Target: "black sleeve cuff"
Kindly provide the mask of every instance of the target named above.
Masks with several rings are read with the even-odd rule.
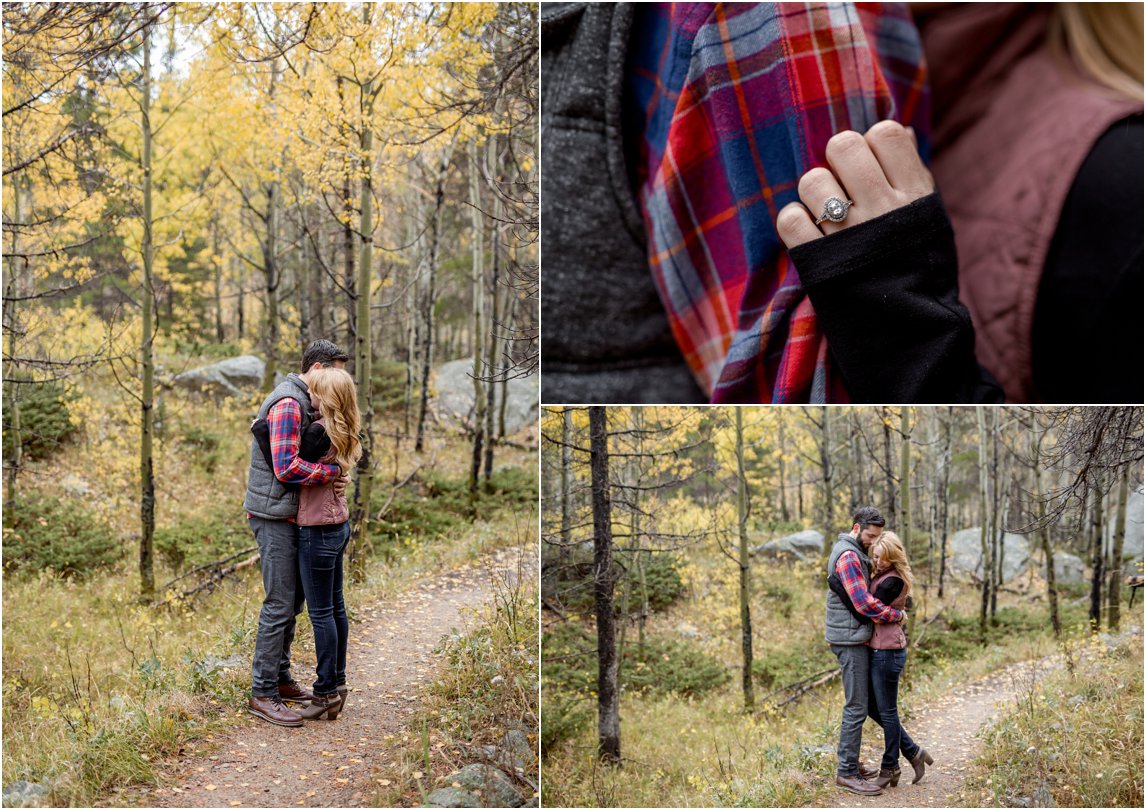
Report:
[[[938,192],[880,216],[789,251],[852,400],[869,403],[949,403],[1002,401],[1002,391],[974,359],[974,331],[968,311],[958,299],[957,260],[953,231]]]

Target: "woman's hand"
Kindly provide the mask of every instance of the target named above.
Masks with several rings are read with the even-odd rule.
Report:
[[[786,247],[790,249],[882,215],[932,193],[935,188],[933,177],[919,156],[913,131],[890,119],[873,125],[864,136],[850,130],[839,132],[827,142],[825,153],[832,170],[820,167],[809,170],[799,179],[798,192],[804,205],[794,202],[785,206],[777,216],[777,230]],[[818,227],[814,221],[824,213],[825,200],[833,196],[852,203],[844,220],[837,223],[825,218]]]

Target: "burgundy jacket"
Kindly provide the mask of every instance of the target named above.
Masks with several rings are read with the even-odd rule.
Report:
[[[333,482],[322,485],[301,487],[299,493],[299,506],[297,520],[298,526],[336,525],[347,521],[349,517],[348,507],[345,492],[341,495],[335,493]],[[323,463],[334,463],[333,448],[322,459]],[[323,424],[321,416],[314,424]]]
[[[873,633],[868,645],[874,649],[888,650],[905,649],[908,645],[903,623],[885,624],[875,622],[873,626]],[[879,584],[892,577],[898,577],[897,571],[893,567],[872,579],[870,589],[874,594]],[[889,606],[899,610],[905,610],[907,595],[905,587]]]

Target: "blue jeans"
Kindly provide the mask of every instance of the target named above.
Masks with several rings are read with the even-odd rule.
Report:
[[[885,747],[880,768],[890,770],[899,767],[899,756],[900,752],[909,760],[918,754],[919,747],[910,737],[900,722],[897,704],[899,678],[906,664],[907,650],[872,650],[870,671],[869,714],[884,730]]]
[[[349,522],[341,524],[299,527],[299,543],[298,564],[307,606],[314,633],[317,661],[317,678],[313,686],[314,694],[327,695],[336,692],[336,687],[345,684],[348,624],[343,595],[343,556],[350,537]]]
[[[252,693],[255,697],[277,695],[279,685],[291,682],[290,663],[290,651],[295,632],[296,617],[303,607],[303,589],[299,579],[298,553],[299,529],[294,522],[251,517],[249,524],[255,536],[260,556],[260,568],[266,595],[261,607],[256,641],[252,664]]]
[[[863,725],[867,715],[869,704],[869,695],[871,648],[864,644],[830,644],[831,649],[840,663],[845,700],[842,716],[838,751],[838,776],[855,776],[859,775],[859,758]]]

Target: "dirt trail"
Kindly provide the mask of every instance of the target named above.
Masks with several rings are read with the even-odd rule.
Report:
[[[181,759],[169,773],[175,784],[145,791],[138,804],[162,807],[293,807],[354,807],[369,803],[377,786],[375,782],[391,762],[394,739],[415,709],[418,688],[437,665],[433,651],[444,634],[473,625],[475,609],[491,601],[490,573],[535,583],[536,558],[518,549],[505,549],[457,570],[420,580],[391,599],[358,609],[362,620],[352,623],[348,661],[348,682],[352,689],[344,712],[333,722],[315,721],[298,728],[276,727],[247,714],[229,733],[215,737],[215,751]],[[295,668],[295,675],[306,686],[313,680],[313,659]]]
[[[903,774],[897,788],[885,788],[881,796],[862,797],[837,789],[830,807],[941,807],[950,805],[979,749],[978,731],[1028,690],[1032,683],[1061,665],[1061,655],[1052,655],[1045,658],[1009,665],[986,677],[957,686],[917,712],[916,716],[904,723],[909,735],[932,754],[935,761],[919,784],[911,785],[913,771],[909,763],[901,760]],[[878,765],[883,751],[882,732],[870,721],[865,725],[861,760],[870,765]]]

